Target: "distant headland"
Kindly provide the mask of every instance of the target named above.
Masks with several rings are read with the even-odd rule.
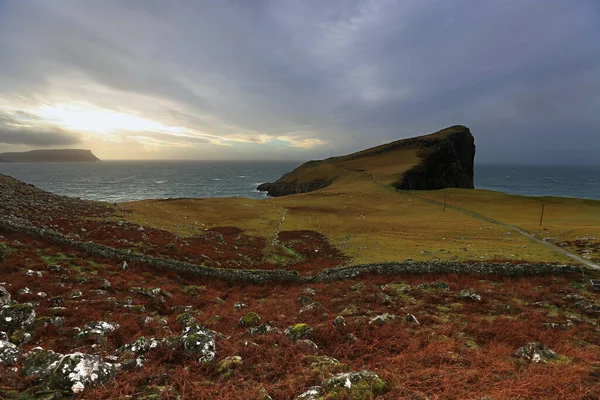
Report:
[[[321,161],[310,161],[289,172],[273,183],[263,183],[256,188],[260,191],[265,191],[273,197],[309,192],[327,187],[336,182],[344,182],[353,174],[360,173],[371,179],[401,190],[433,190],[447,188],[460,188],[473,189],[475,146],[473,136],[467,126],[455,125],[431,134],[392,142],[345,156],[329,158]]]
[[[36,150],[24,152],[20,152],[0,153],[0,163],[29,162],[95,162],[100,161],[90,150],[76,149],[51,149],[49,150]]]

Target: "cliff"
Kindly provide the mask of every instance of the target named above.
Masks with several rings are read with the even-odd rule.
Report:
[[[50,150],[37,150],[25,152],[0,153],[0,163],[23,162],[93,162],[100,161],[90,150],[70,149],[54,149]]]
[[[273,183],[263,183],[256,188],[275,197],[308,192],[324,188],[341,181],[350,174],[355,173],[365,174],[382,184],[390,185],[400,190],[432,190],[450,187],[474,189],[474,164],[475,148],[474,139],[468,127],[456,125],[428,135],[400,140],[341,157],[334,157],[320,161],[310,161],[289,172]]]

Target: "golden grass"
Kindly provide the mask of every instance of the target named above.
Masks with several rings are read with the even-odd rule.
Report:
[[[392,191],[374,183],[358,173],[349,173],[328,188],[304,194],[261,200],[237,199],[196,199],[134,202],[127,205],[133,212],[126,217],[134,222],[177,232],[183,235],[196,234],[203,229],[220,226],[237,226],[247,233],[272,239],[278,230],[313,230],[323,234],[354,263],[400,261],[409,258],[416,260],[438,259],[443,260],[490,260],[499,259],[553,262],[568,262],[566,257],[511,230],[451,209],[444,211],[443,207]],[[449,204],[486,215],[504,223],[513,224],[544,237],[560,235],[563,239],[585,234],[600,234],[600,203],[576,199],[547,199],[545,222],[546,230],[539,228],[540,199],[479,190],[446,189]],[[412,194],[443,202],[445,191],[419,191]]]

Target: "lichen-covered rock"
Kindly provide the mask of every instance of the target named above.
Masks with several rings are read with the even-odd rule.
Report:
[[[301,339],[312,339],[314,332],[313,328],[309,325],[304,323],[300,323],[290,326],[285,330],[285,334],[293,341],[297,341]]]
[[[121,354],[129,352],[133,353],[135,355],[141,355],[146,353],[153,349],[158,347],[162,339],[146,338],[142,336],[138,338],[133,342],[125,345],[119,348],[116,353]]]
[[[243,362],[242,358],[239,356],[229,356],[218,362],[217,366],[217,370],[220,375],[225,378],[230,378],[235,372],[235,370],[242,366]]]
[[[12,304],[12,298],[9,292],[2,286],[0,286],[0,307],[2,307],[7,306]]]
[[[515,356],[529,361],[533,363],[547,362],[558,359],[560,356],[555,352],[545,346],[539,342],[530,342],[519,348],[515,353]]]
[[[103,336],[108,333],[114,332],[120,327],[119,324],[113,322],[99,321],[94,321],[86,324],[76,337],[81,338],[91,338]]]
[[[261,319],[259,315],[255,312],[249,312],[241,318],[239,322],[240,326],[245,327],[252,327],[260,325],[261,321]]]
[[[98,356],[80,353],[63,355],[60,359],[52,363],[49,367],[50,371],[42,385],[50,389],[69,390],[75,393],[80,393],[87,387],[107,382],[111,378],[116,374],[116,369],[115,365],[101,360]]]
[[[216,349],[215,332],[198,325],[194,325],[185,329],[181,338],[184,351],[187,353],[198,357],[199,362],[210,362],[214,360],[217,353]]]
[[[464,300],[477,301],[481,301],[481,296],[477,294],[474,290],[469,288],[470,289],[464,289],[459,292],[456,296],[458,298]]]
[[[26,329],[32,325],[33,325],[36,316],[35,307],[32,303],[19,303],[21,304],[16,304],[5,306],[0,309],[0,330],[8,332],[13,332],[17,330],[21,330]]]
[[[17,346],[7,341],[0,340],[0,366],[10,366],[15,364],[21,359],[22,352]]]
[[[369,324],[382,325],[389,323],[399,318],[398,317],[398,316],[392,314],[386,313],[385,313],[372,318],[369,322]]]
[[[51,370],[50,366],[57,362],[61,359],[62,355],[50,350],[45,350],[39,347],[34,349],[24,355],[24,359],[21,371],[23,375],[36,377],[39,380],[43,380],[50,374]]]
[[[321,387],[317,386],[313,386],[306,391],[296,397],[294,400],[322,400],[323,398],[323,390]]]
[[[239,310],[243,309],[248,308],[248,305],[246,303],[240,302],[238,302],[234,304],[234,308],[237,310]]]
[[[172,294],[160,288],[151,288],[133,287],[128,290],[132,293],[138,294],[150,298],[156,302],[161,304],[165,303],[167,298],[171,298]]]
[[[260,334],[265,334],[272,331],[280,331],[276,328],[271,326],[271,325],[265,323],[254,327],[251,327],[248,331],[249,333],[253,335]]]
[[[373,371],[363,370],[364,371],[343,373],[337,374],[322,382],[322,386],[326,392],[324,399],[336,399],[341,398],[355,400],[368,400],[385,393],[387,390],[387,384]]]

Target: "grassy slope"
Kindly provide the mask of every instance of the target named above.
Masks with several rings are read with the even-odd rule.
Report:
[[[136,222],[175,231],[181,230],[181,221],[190,226],[198,225],[207,227],[235,225],[249,233],[269,238],[274,236],[283,214],[287,210],[284,221],[278,230],[312,230],[322,233],[352,261],[358,263],[402,260],[409,257],[418,260],[435,258],[464,260],[483,259],[522,259],[530,261],[565,262],[567,258],[514,233],[507,234],[507,229],[450,209],[445,212],[442,207],[384,189],[358,174],[353,174],[325,189],[315,192],[260,201],[244,199],[222,199],[145,201],[128,204],[134,212],[128,218]],[[569,239],[590,234],[599,236],[600,203],[573,199],[553,199],[553,203],[546,206],[545,226],[549,231],[539,229],[540,200],[486,191],[449,189],[448,203],[489,216],[503,222],[516,225],[545,237],[551,236]],[[444,191],[417,192],[421,196],[443,201]]]

